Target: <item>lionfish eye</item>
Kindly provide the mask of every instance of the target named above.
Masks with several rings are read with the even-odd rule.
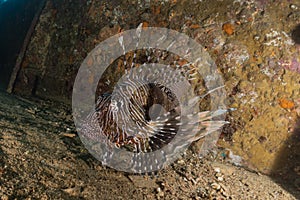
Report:
[[[117,106],[118,108],[121,107],[122,103],[121,102],[117,102]]]

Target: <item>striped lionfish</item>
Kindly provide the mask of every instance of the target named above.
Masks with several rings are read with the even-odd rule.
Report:
[[[90,140],[106,145],[105,152],[102,151],[99,157],[104,164],[113,165],[109,160],[115,156],[117,159],[126,161],[130,163],[128,166],[132,168],[126,171],[140,172],[155,171],[165,166],[162,162],[173,161],[178,153],[192,142],[197,140],[219,129],[228,122],[222,120],[214,122],[213,118],[222,115],[229,110],[223,109],[219,109],[215,111],[198,111],[197,103],[207,95],[213,92],[219,88],[206,92],[203,96],[195,96],[191,98],[185,95],[178,98],[178,93],[184,93],[186,89],[184,81],[191,81],[196,78],[195,73],[195,67],[187,67],[180,65],[176,62],[166,67],[153,62],[151,56],[160,51],[152,50],[150,48],[146,50],[147,62],[138,65],[132,61],[129,69],[115,87],[113,92],[101,94],[96,100],[95,108],[88,116],[85,124],[83,128],[83,135]],[[122,152],[128,153],[126,158],[122,158],[122,153],[118,154],[110,149],[116,149]],[[133,60],[137,60],[137,54],[135,51],[133,55]],[[182,102],[187,105],[188,109],[184,109]],[[119,42],[124,47],[122,37]],[[124,68],[126,69],[125,65],[129,64],[124,60]]]

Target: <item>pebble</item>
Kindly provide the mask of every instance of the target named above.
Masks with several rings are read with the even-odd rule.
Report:
[[[208,189],[200,187],[196,189],[197,193],[197,194],[201,199],[208,196]]]
[[[229,190],[228,189],[224,184],[220,183],[218,184],[221,186],[222,190],[222,192],[228,192]]]
[[[185,162],[184,160],[178,160],[177,163],[182,165],[186,163]]]
[[[163,190],[159,187],[156,189],[157,193],[161,193],[162,191]]]
[[[3,195],[2,197],[1,195],[1,200],[8,200],[9,199],[7,195]]]
[[[192,178],[191,180],[195,186],[197,184],[197,180],[196,180]]]
[[[217,183],[213,183],[212,182],[211,187],[216,190],[220,190],[221,188],[221,186]]]
[[[218,173],[222,172],[221,171],[219,167],[215,167],[217,168],[214,168],[214,171]]]
[[[218,172],[218,174],[217,172],[215,176],[217,177],[221,177],[222,175],[222,173]]]
[[[218,181],[223,181],[224,179],[223,174],[221,172],[217,172],[215,175]]]
[[[80,188],[78,187],[75,187],[71,188],[63,189],[64,192],[69,194],[70,195],[78,195],[80,192]]]
[[[191,180],[193,179],[192,175],[190,174],[186,174],[185,178],[190,181]]]
[[[228,197],[228,194],[224,191],[221,192],[221,193],[224,197]]]
[[[258,35],[254,35],[253,39],[256,41],[260,40],[260,36]]]
[[[290,7],[292,10],[297,10],[298,8],[295,4],[291,4]]]
[[[241,183],[245,185],[245,186],[249,186],[246,179],[241,179],[241,181],[240,179]]]
[[[157,198],[164,197],[164,193],[162,192],[160,192],[157,194]]]

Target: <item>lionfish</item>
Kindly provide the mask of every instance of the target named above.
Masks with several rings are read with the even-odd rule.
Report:
[[[99,147],[91,147],[91,149],[96,149],[94,154],[105,164],[120,170],[139,173],[157,171],[176,159],[178,155],[184,151],[189,144],[219,129],[228,122],[221,120],[213,120],[213,118],[220,116],[227,112],[227,109],[220,109],[213,111],[199,111],[197,107],[200,100],[206,96],[219,88],[208,91],[204,95],[191,97],[184,95],[178,98],[178,93],[182,92],[184,94],[186,87],[185,81],[190,81],[196,78],[193,72],[194,68],[186,68],[173,63],[176,69],[172,71],[170,67],[158,66],[151,61],[151,56],[157,51],[148,49],[147,61],[138,66],[133,60],[129,69],[115,87],[113,92],[105,93],[97,96],[95,108],[87,117],[83,127],[83,136],[94,143]],[[137,53],[135,51],[133,56],[136,60]],[[189,109],[182,109],[183,105]],[[124,60],[124,68],[127,63]],[[123,46],[121,38],[120,42]]]

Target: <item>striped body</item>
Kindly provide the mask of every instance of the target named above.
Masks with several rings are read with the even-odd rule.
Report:
[[[174,94],[166,87],[159,85],[142,83],[142,87],[138,87],[128,79],[127,85],[125,90],[120,88],[116,90],[118,94],[117,96],[122,98],[113,99],[111,94],[104,94],[98,97],[95,109],[87,118],[87,124],[92,121],[96,121],[100,128],[100,132],[94,132],[88,131],[87,136],[95,140],[102,138],[99,136],[105,136],[112,145],[118,148],[125,148],[130,151],[138,153],[141,152],[145,153],[158,150],[169,143],[174,138],[180,127],[185,127],[181,129],[187,133],[183,139],[188,143],[195,141],[217,130],[227,123],[226,121],[214,121],[211,119],[223,114],[228,110],[207,111],[194,113],[182,116],[179,104]],[[195,126],[198,130],[196,135],[191,135],[190,132]],[[192,101],[201,100],[199,96]],[[186,124],[182,123],[183,120]]]
[[[153,84],[147,84],[135,91],[130,99],[130,103],[126,104],[122,103],[127,99],[122,99],[118,101],[112,100],[112,95],[110,94],[101,95],[97,101],[95,110],[90,115],[87,121],[92,119],[94,117],[97,121],[100,127],[101,132],[97,134],[103,135],[114,145],[119,148],[126,148],[133,152],[149,152],[157,150],[168,143],[175,135],[180,124],[180,112],[177,111],[178,107],[174,108],[173,102],[171,101],[173,97],[168,96],[165,92],[167,89],[162,86],[158,86]],[[121,95],[125,95],[120,89]],[[98,139],[97,135],[92,138]],[[166,106],[161,107],[162,103]]]

